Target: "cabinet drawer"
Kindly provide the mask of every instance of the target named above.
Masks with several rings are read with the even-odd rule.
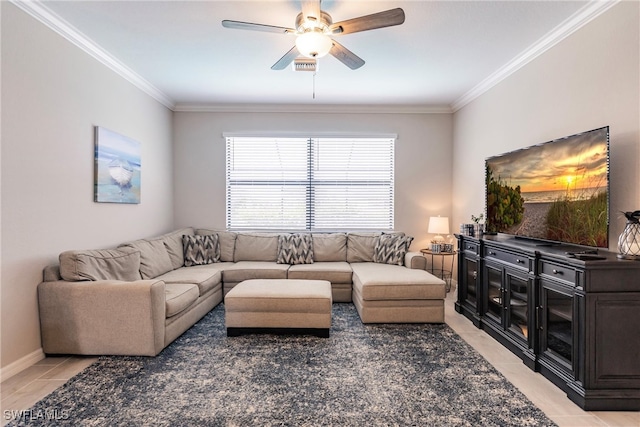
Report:
[[[575,285],[576,283],[576,270],[568,266],[562,265],[547,261],[541,260],[540,263],[540,272],[541,276],[545,276]]]
[[[477,255],[479,254],[479,244],[474,242],[463,241],[463,245],[462,250],[466,252],[468,252]]]
[[[484,258],[488,260],[490,259],[495,260],[502,261],[500,262],[511,264],[511,265],[525,269],[529,269],[529,259],[527,256],[515,254],[510,252],[490,247],[484,247]]]

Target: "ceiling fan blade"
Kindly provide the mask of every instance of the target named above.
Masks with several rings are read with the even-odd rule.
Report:
[[[334,40],[332,40],[332,47],[329,53],[348,67],[354,70],[359,68],[365,64],[365,61]]]
[[[267,32],[287,34],[295,34],[295,29],[268,25],[229,20],[223,20],[222,25],[227,28],[236,29],[242,29],[247,30]]]
[[[320,0],[302,0],[302,14],[304,19],[317,22],[319,21],[321,16],[320,9]]]
[[[286,68],[292,61],[300,55],[300,54],[296,46],[295,46],[290,50],[271,67],[272,70],[282,70]]]
[[[329,31],[333,34],[346,34],[403,24],[405,20],[405,15],[403,9],[399,8],[384,11],[339,22],[333,24],[329,27]]]

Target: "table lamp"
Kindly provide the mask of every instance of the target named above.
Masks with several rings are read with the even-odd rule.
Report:
[[[432,234],[436,234],[433,240],[440,242],[444,242],[444,238],[441,234],[448,235],[449,233],[449,221],[447,217],[436,216],[438,217],[430,217],[429,221],[428,232]]]

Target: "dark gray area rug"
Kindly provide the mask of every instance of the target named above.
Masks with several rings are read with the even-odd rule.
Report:
[[[553,426],[550,420],[447,325],[362,325],[353,304],[334,304],[330,339],[306,336],[250,335],[227,338],[224,323],[224,306],[220,305],[155,358],[139,357],[103,357],[33,407],[30,418],[24,417],[10,425],[137,426],[261,426],[265,425],[306,426],[334,425],[339,426]]]

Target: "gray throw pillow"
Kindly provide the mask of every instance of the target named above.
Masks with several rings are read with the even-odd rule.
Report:
[[[413,237],[400,234],[381,234],[378,238],[375,244],[373,261],[377,263],[382,263],[398,265],[404,265],[404,258],[412,242]]]
[[[219,238],[217,234],[212,234],[210,235],[183,235],[182,237],[184,254],[184,266],[187,267],[197,265],[202,265],[214,263],[220,261],[220,249]]]
[[[277,263],[282,264],[308,264],[313,263],[313,245],[312,236],[309,234],[291,234],[287,235],[278,235],[278,252]]]

